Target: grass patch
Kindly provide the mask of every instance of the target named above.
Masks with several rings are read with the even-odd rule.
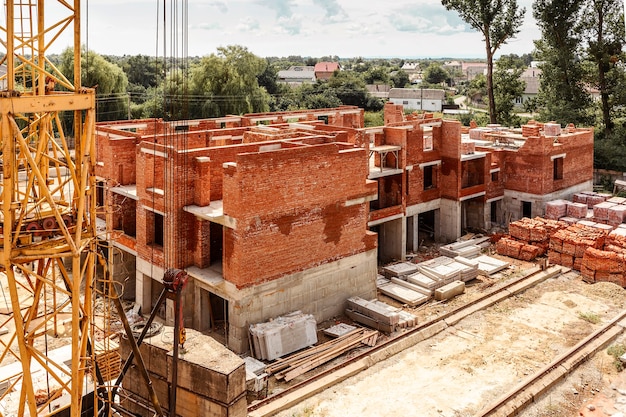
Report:
[[[626,353],[626,344],[616,344],[611,346],[607,350],[607,354],[614,357],[614,365],[619,373],[624,369],[624,365],[619,359],[619,357]]]
[[[578,314],[579,318],[592,324],[596,324],[600,323],[601,319],[599,315],[597,313],[591,312],[578,312]]]

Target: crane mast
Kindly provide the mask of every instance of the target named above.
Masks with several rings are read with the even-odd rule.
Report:
[[[85,382],[91,359],[90,345],[92,297],[96,256],[95,175],[95,90],[81,86],[81,0],[5,0],[0,32],[0,43],[6,50],[0,64],[6,67],[6,73],[0,77],[1,199],[0,278],[3,313],[0,327],[5,330],[0,339],[0,367],[10,363],[20,368],[14,375],[0,375],[0,380],[7,388],[0,392],[0,403],[6,396],[19,394],[18,415],[49,415],[68,407],[71,416],[80,416],[83,394],[89,391]],[[69,79],[46,57],[47,51],[61,39],[73,39],[73,77]],[[71,337],[71,359],[62,361],[52,355],[51,342],[60,332]]]

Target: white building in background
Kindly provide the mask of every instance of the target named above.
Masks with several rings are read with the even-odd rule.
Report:
[[[436,112],[441,112],[446,101],[445,95],[445,91],[441,89],[424,89],[418,88],[414,89],[408,88],[392,88],[389,93],[389,102],[402,105],[408,110],[420,110]]]

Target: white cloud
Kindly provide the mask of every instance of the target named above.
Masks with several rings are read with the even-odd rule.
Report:
[[[241,32],[252,32],[257,31],[260,29],[260,25],[259,21],[254,18],[250,17],[244,17],[237,26],[237,30]]]

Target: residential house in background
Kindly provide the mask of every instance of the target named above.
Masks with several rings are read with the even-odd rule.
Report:
[[[313,83],[316,81],[315,72],[314,66],[292,66],[286,70],[282,70],[278,72],[278,82],[286,84],[292,86],[298,86],[305,83]]]
[[[342,68],[338,62],[318,62],[314,68],[315,78],[318,80],[327,80],[331,78],[335,71],[338,71]]]
[[[392,88],[389,92],[389,102],[396,104],[403,105],[406,109],[413,110],[419,110],[437,112],[441,112],[446,101],[445,90],[440,89],[410,88]]]
[[[515,105],[519,107],[523,107],[528,100],[536,98],[539,90],[541,74],[542,70],[535,66],[530,66],[524,70],[520,77],[521,81],[525,82],[525,88],[523,93],[521,97],[516,98]]]

